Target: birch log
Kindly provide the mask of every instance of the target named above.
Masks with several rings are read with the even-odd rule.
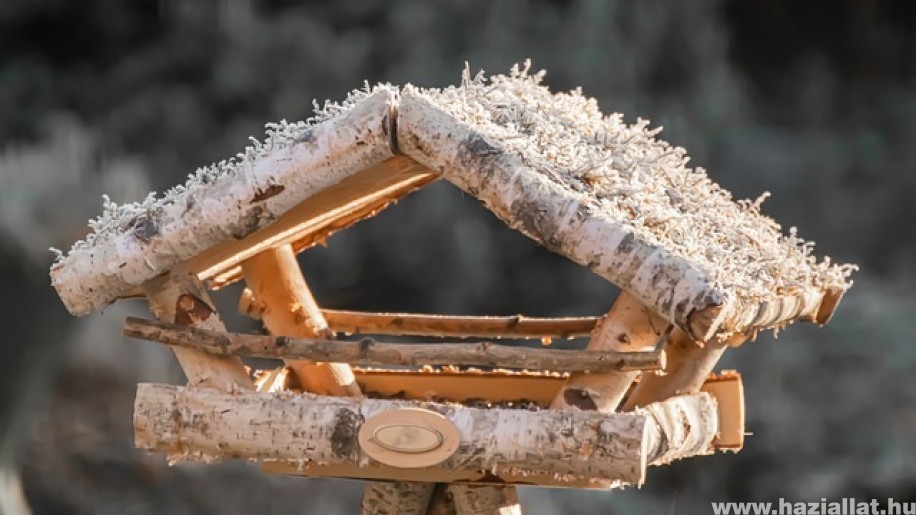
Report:
[[[415,367],[445,365],[468,366],[486,366],[562,372],[606,372],[616,370],[656,370],[664,367],[664,351],[612,352],[547,349],[500,345],[489,342],[449,344],[443,343],[381,343],[367,337],[358,342],[291,338],[284,336],[272,336],[232,333],[223,333],[191,329],[156,321],[127,317],[124,324],[123,335],[161,342],[177,347],[198,349],[214,355],[246,355],[259,357],[345,363],[352,365],[395,365]]]
[[[591,269],[629,292],[664,318],[691,332],[697,339],[706,340],[718,332],[731,313],[731,298],[697,264],[676,256],[663,247],[644,240],[619,221],[610,219],[580,194],[549,179],[551,172],[505,149],[497,140],[458,120],[450,114],[447,106],[436,105],[431,97],[411,88],[405,88],[399,103],[398,140],[400,150],[430,169],[442,172],[444,178],[478,199],[504,222],[555,252]]]
[[[371,459],[360,447],[357,436],[363,423],[377,414],[397,408],[412,407],[430,410],[444,415],[459,431],[461,440],[454,454],[433,468],[449,470],[498,473],[503,468],[612,479],[638,484],[643,480],[649,445],[645,439],[647,415],[642,412],[615,414],[573,411],[537,411],[501,409],[480,409],[412,401],[396,401],[359,398],[251,393],[231,395],[208,390],[168,385],[142,384],[138,387],[134,421],[137,446],[142,449],[185,453],[190,459],[207,460],[234,457],[256,460],[307,464],[354,465],[378,469],[387,467]],[[705,393],[699,394],[698,403],[715,407],[715,401]],[[398,478],[398,468],[391,468],[391,478]]]
[[[51,269],[52,284],[71,313],[79,316],[100,309],[120,295],[218,244],[243,237],[269,224],[301,202],[361,171],[391,157],[392,106],[398,93],[392,88],[380,87],[371,93],[351,102],[335,116],[315,125],[279,130],[263,144],[259,143],[247,148],[240,159],[227,161],[204,170],[203,176],[190,179],[183,189],[176,190],[149,204],[137,205],[106,225],[100,233],[78,245]]]
[[[813,267],[798,243],[788,245],[765,217],[745,215],[720,188],[697,182],[693,171],[683,168],[683,159],[667,168],[658,161],[649,166],[645,151],[660,157],[672,154],[670,146],[652,141],[652,133],[622,135],[602,118],[593,118],[590,127],[579,125],[594,105],[584,106],[566,95],[546,96],[547,91],[522,78],[493,84],[467,83],[460,89],[423,90],[410,86],[403,88],[398,106],[398,149],[479,200],[509,226],[627,290],[647,306],[700,342],[737,330],[744,331],[776,326],[797,319],[818,319],[825,296],[824,287],[847,290],[850,266]],[[772,274],[800,277],[786,294],[776,280],[759,280],[746,273],[744,261],[727,257],[750,254],[775,264]],[[717,224],[734,224],[734,234],[749,234],[752,241],[766,241],[785,252],[772,254],[759,245],[747,247],[747,237],[723,239]],[[693,201],[690,217],[676,216],[681,223],[691,218],[697,224],[679,231],[660,231],[656,228]],[[612,138],[615,131],[621,138],[612,150],[597,141],[602,138]],[[640,192],[639,198],[653,198],[648,206],[639,206],[630,192]],[[735,278],[727,286],[711,272]],[[702,257],[710,248],[718,257],[711,262]],[[515,128],[521,124],[538,126],[530,131]],[[621,203],[635,202],[625,209],[613,208]],[[602,197],[594,184],[604,184]],[[675,205],[674,211],[655,207]],[[617,173],[616,167],[625,167],[626,173]],[[606,181],[606,173],[618,179]],[[778,255],[787,259],[764,259]]]
[[[303,277],[294,253],[288,244],[280,247],[266,250],[243,263],[245,278],[255,297],[264,307],[263,322],[271,333],[305,338],[326,337],[332,335]],[[335,363],[320,363],[298,360],[289,363],[304,389],[310,392],[327,395],[361,395],[349,365]]]
[[[591,351],[642,352],[652,351],[660,336],[667,326],[667,322],[627,292],[621,292],[608,314],[598,325],[587,347]],[[615,410],[638,373],[634,371],[614,371],[600,374],[572,374],[550,406],[555,409],[568,409],[572,408],[610,412]]]
[[[172,272],[149,281],[144,286],[151,310],[162,321],[173,322],[177,325],[216,331],[225,331],[226,329],[204,287],[194,274],[188,273],[184,267],[177,267]],[[174,347],[173,349],[190,385],[208,387],[227,392],[240,388],[253,390],[253,385],[238,357],[213,355],[197,349]]]

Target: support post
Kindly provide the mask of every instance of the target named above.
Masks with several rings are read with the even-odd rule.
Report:
[[[305,281],[291,245],[283,246],[266,250],[243,263],[242,270],[251,295],[246,301],[258,303],[263,311],[261,317],[269,332],[288,336],[310,338],[321,337],[330,339],[333,335]],[[349,365],[338,363],[319,363],[301,360],[296,360],[288,363],[306,391],[325,395],[362,397],[361,392]],[[407,483],[392,485],[384,483],[374,482],[367,485],[362,504],[362,513],[380,513],[374,507],[387,506],[397,506],[406,513],[425,511],[432,493],[433,484]]]
[[[225,332],[226,328],[200,280],[183,266],[178,266],[169,273],[150,280],[143,287],[153,313],[159,320],[176,324],[215,331]],[[174,352],[191,386],[203,386],[226,392],[242,389],[251,390],[253,385],[238,357],[211,355],[196,349],[172,347]]]
[[[280,247],[265,250],[244,262],[242,266],[245,279],[257,302],[263,307],[262,321],[270,334],[304,338],[330,338],[331,333],[303,277],[294,252],[288,244]],[[313,393],[336,396],[360,396],[361,393],[349,365],[332,363],[319,363],[295,359],[288,364],[305,390]]]
[[[659,338],[669,325],[665,320],[630,294],[623,290],[608,313],[599,323],[587,347],[588,350],[625,352],[654,350]],[[600,374],[572,374],[552,403],[551,409],[569,409],[596,410],[602,412],[612,412],[617,408],[639,371],[614,371]]]
[[[624,404],[623,411],[628,411],[679,395],[692,394],[698,392],[727,348],[741,343],[747,337],[740,333],[727,342],[711,340],[702,344],[694,341],[682,330],[676,329],[669,334],[664,348],[668,359],[665,375],[645,373]]]

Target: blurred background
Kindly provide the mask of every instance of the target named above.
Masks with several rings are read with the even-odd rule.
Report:
[[[916,500],[916,302],[916,216],[916,3],[866,0],[630,2],[596,1],[226,1],[4,0],[0,5],[0,362],[0,510],[10,513],[25,500],[35,514],[114,514],[355,513],[363,484],[353,481],[266,477],[242,463],[168,468],[161,457],[140,455],[132,447],[131,406],[137,381],[182,382],[181,372],[165,347],[122,340],[119,326],[125,314],[145,314],[145,304],[124,302],[81,320],[68,316],[49,284],[50,246],[65,248],[84,234],[86,219],[99,214],[103,192],[122,203],[180,182],[197,167],[235,154],[270,121],[309,117],[312,99],[341,99],[364,80],[436,86],[458,83],[463,64],[495,74],[530,56],[555,91],[581,86],[607,111],[648,118],[739,198],[773,192],[763,211],[817,242],[817,254],[862,265],[854,285],[829,327],[792,326],[775,340],[769,334],[726,354],[722,368],[738,368],[745,376],[750,437],[742,453],[701,458],[651,470],[646,488],[609,493],[520,489],[527,514],[708,514],[710,501],[834,500],[844,497]],[[446,184],[433,185],[300,257],[319,303],[336,308],[480,314],[602,314],[616,293],[611,285],[508,230],[473,200]],[[235,314],[236,287],[215,295],[231,329],[253,327]]]

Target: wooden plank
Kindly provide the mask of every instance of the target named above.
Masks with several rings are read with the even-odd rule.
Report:
[[[556,374],[520,373],[503,370],[491,372],[483,371],[467,371],[431,370],[423,372],[356,368],[354,374],[363,391],[386,397],[426,400],[438,400],[462,403],[486,402],[495,403],[520,402],[530,402],[542,407],[547,407],[565,381],[565,376]]]
[[[713,375],[708,378],[699,391],[711,393],[717,400],[719,416],[719,433],[714,443],[718,450],[737,452],[743,448],[745,437],[745,411],[743,383],[740,374],[733,370],[727,370],[718,375]]]
[[[534,348],[495,344],[491,342],[467,343],[382,343],[366,337],[359,342],[310,339],[297,339],[284,336],[273,336],[193,330],[170,324],[127,316],[122,332],[127,336],[160,342],[179,347],[199,349],[214,355],[247,355],[261,357],[368,365],[431,366],[443,365],[464,366],[482,366],[563,372],[586,372],[599,373],[617,370],[657,370],[664,367],[664,351],[621,352],[587,351]],[[313,334],[320,334],[320,330],[313,326],[306,329]]]
[[[186,265],[202,279],[208,281],[211,288],[218,289],[242,279],[241,262],[268,248],[290,245],[296,253],[323,242],[334,233],[372,216],[407,195],[436,180],[439,176],[407,157],[395,156],[343,179],[338,183],[316,193],[281,215],[269,225],[239,240],[227,240],[189,259]],[[138,287],[124,291],[118,298],[135,298],[143,295],[142,289]]]
[[[266,307],[263,317],[264,324],[271,333],[302,337],[330,336],[330,332],[301,273],[296,257],[289,244],[281,247],[268,249],[246,261],[243,265],[246,281],[261,303]],[[349,365],[337,363],[319,363],[303,360],[291,360],[289,364],[299,381],[307,391],[327,395],[361,395]]]

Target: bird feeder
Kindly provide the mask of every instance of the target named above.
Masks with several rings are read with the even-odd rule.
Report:
[[[815,259],[808,244],[760,213],[759,202],[735,202],[701,170],[688,168],[684,150],[665,143],[641,120],[629,126],[617,115],[605,117],[581,92],[552,93],[524,68],[506,76],[463,78],[461,85],[440,90],[385,85],[354,92],[341,104],[329,104],[308,122],[269,124],[267,137],[230,160],[197,171],[186,184],[139,203],[119,206],[108,202],[89,235],[51,266],[52,283],[72,315],[87,315],[123,298],[145,297],[156,319],[127,318],[124,334],[170,345],[187,377],[187,385],[139,384],[134,416],[136,447],[166,454],[170,462],[242,459],[259,463],[265,473],[371,480],[362,504],[365,513],[487,513],[519,511],[512,484],[601,489],[644,484],[648,467],[716,451],[740,451],[745,436],[743,390],[738,372],[711,373],[723,352],[764,329],[781,328],[797,320],[826,324],[848,286],[852,267]],[[474,197],[509,227],[619,286],[622,292],[604,317],[550,318],[371,313],[322,309],[312,296],[295,255],[391,205],[407,195],[442,178]],[[241,311],[263,322],[267,335],[229,333],[207,292],[244,280]],[[572,350],[499,345],[499,338],[544,338],[589,336],[587,349]],[[373,335],[473,338],[469,343],[381,343]],[[286,365],[276,370],[247,370],[240,356],[280,358]],[[357,334],[359,339],[337,340],[340,334]]]

